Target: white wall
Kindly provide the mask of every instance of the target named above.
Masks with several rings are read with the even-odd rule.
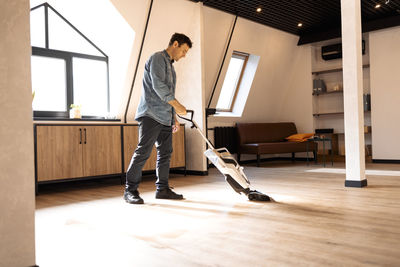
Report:
[[[129,56],[129,61],[128,65],[126,78],[124,82],[121,105],[118,114],[118,118],[124,119],[125,109],[128,101],[130,88],[131,88],[133,78],[139,53],[146,22],[148,11],[150,7],[150,0],[130,1],[132,0],[110,0],[116,8],[135,32],[135,37],[133,45],[131,52]],[[137,99],[140,91],[133,91],[133,99]],[[133,106],[137,105],[137,100],[131,102],[132,107]],[[127,114],[130,116],[130,120],[132,120],[133,114]],[[137,74],[136,79],[142,80]]]
[[[144,45],[128,112],[128,121],[133,123],[142,88],[142,79],[144,71],[144,65],[147,59],[154,53],[167,48],[170,38],[174,32],[178,32],[183,33],[190,37],[193,42],[193,46],[185,57],[178,62],[173,63],[177,74],[176,98],[189,109],[195,110],[195,119],[201,128],[203,127],[204,118],[203,114],[204,106],[204,93],[202,47],[202,4],[184,0],[154,0]],[[132,79],[137,59],[148,11],[150,1],[135,1],[113,0],[113,3],[133,28],[139,38],[136,39],[131,57],[131,67]],[[205,145],[200,136],[193,130],[187,127],[186,130],[186,143],[187,169],[191,170],[202,171],[206,170],[206,164],[205,159],[202,153],[204,151]],[[128,96],[130,85],[127,81],[125,95]]]
[[[16,1],[0,0],[0,88],[0,146],[1,150],[0,159],[0,209],[1,213],[0,220],[0,266],[8,267],[33,266],[35,262],[34,217],[35,206],[34,187],[34,170],[32,108],[32,102],[30,68],[30,58],[31,54],[29,22],[29,0]]]
[[[210,127],[217,125],[231,125],[237,122],[276,122],[291,121],[295,122],[299,132],[311,132],[313,128],[311,94],[312,90],[311,67],[311,54],[310,46],[297,46],[298,37],[239,17],[232,38],[230,46],[211,106],[215,107],[232,52],[235,50],[260,56],[260,60],[242,117],[227,118],[215,117],[209,117]],[[235,16],[210,8],[204,7],[205,49],[206,103],[208,103],[223,56]]]
[[[400,109],[399,105],[400,101],[400,27],[396,27],[372,32],[370,34],[370,60],[371,100],[372,145],[373,159],[377,159],[400,160],[400,141],[399,137],[400,127],[400,122],[399,117]]]

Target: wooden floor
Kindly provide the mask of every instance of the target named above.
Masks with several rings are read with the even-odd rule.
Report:
[[[76,267],[105,266],[109,267],[154,266],[400,266],[400,165],[369,164],[367,168],[368,188],[344,188],[344,163],[335,163],[335,167],[309,166],[301,162],[266,162],[259,168],[249,165],[244,168],[252,183],[252,188],[267,193],[276,200],[271,203],[252,202],[234,192],[215,169],[210,169],[210,176],[190,176],[172,175],[170,184],[187,198],[183,201],[160,200],[154,199],[154,181],[146,178],[141,185],[140,191],[146,205],[128,205],[122,199],[123,187],[116,180],[89,183],[64,189],[56,188],[43,190],[37,197],[36,224],[36,244],[37,264],[41,267]]]

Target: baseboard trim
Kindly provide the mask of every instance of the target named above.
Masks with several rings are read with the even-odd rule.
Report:
[[[204,171],[190,170],[185,170],[187,171],[180,169],[174,169],[176,170],[171,169],[170,172],[170,173],[179,174],[193,175],[198,176],[206,176],[208,175],[208,171]]]
[[[372,162],[375,163],[389,163],[396,164],[400,164],[400,160],[396,160],[382,159],[372,159]]]
[[[190,170],[186,170],[186,173],[190,175],[205,176],[209,175],[208,174],[208,171],[202,171]]]
[[[260,162],[266,162],[275,161],[284,160],[291,161],[294,159],[290,158],[292,157],[273,157],[271,158],[262,158],[261,157]],[[253,160],[248,160],[240,161],[240,164],[246,164],[253,163],[257,163],[257,160],[255,159]],[[297,157],[293,160],[295,161],[307,161],[307,158],[305,157]],[[308,161],[312,162],[313,160],[314,162],[314,158],[308,158]]]
[[[345,183],[345,187],[354,187],[359,188],[366,187],[367,185],[367,179],[363,179],[365,180],[356,181],[358,180],[346,180]]]
[[[69,182],[73,183],[77,183],[81,181],[99,180],[106,179],[110,179],[117,178],[121,179],[121,177],[125,174],[119,173],[121,174],[115,174],[103,175],[93,176],[81,177],[71,178],[59,179],[42,181],[38,181],[38,185],[51,184],[62,183]]]

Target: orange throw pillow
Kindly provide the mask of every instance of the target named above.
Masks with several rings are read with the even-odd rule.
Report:
[[[315,133],[303,133],[301,134],[294,134],[285,138],[286,140],[291,141],[297,142],[301,142],[308,141],[306,140],[310,138],[315,135],[313,134]]]

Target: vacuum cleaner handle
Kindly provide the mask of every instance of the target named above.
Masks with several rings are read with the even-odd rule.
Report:
[[[190,119],[179,115],[177,114],[178,117],[184,120],[191,122],[192,124],[191,128],[196,128],[202,137],[206,142],[211,149],[215,149],[212,143],[210,142],[199,128],[197,124],[193,119],[194,114],[194,110],[187,110],[187,113],[191,113],[190,118]]]
[[[187,110],[186,109],[187,113],[191,113],[190,119],[179,115],[177,114],[178,117],[184,120],[191,122],[192,124],[191,128],[198,128],[194,121],[193,122],[194,111],[192,110]]]

